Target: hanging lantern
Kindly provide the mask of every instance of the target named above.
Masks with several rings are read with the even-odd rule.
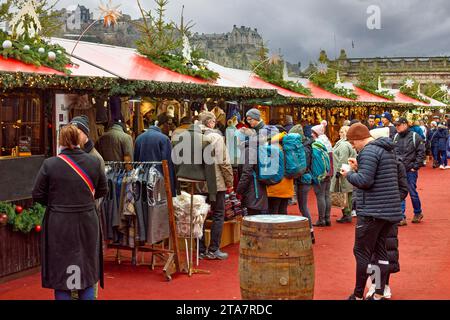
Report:
[[[8,49],[12,48],[12,42],[9,40],[5,40],[2,44],[2,46],[4,49]]]

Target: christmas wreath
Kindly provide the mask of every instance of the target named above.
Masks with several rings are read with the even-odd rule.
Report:
[[[38,204],[33,205],[30,209],[24,209],[20,206],[13,205],[9,203],[4,202],[0,202],[0,226],[4,226],[8,224],[12,226],[14,231],[19,231],[24,233],[28,233],[33,229],[38,232],[41,230],[41,226],[44,215],[46,209],[42,205]]]

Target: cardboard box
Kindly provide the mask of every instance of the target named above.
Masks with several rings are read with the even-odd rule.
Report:
[[[220,248],[226,247],[231,244],[235,244],[240,242],[241,217],[234,220],[226,221],[224,223],[221,242]],[[208,248],[210,241],[210,234],[211,230],[210,229],[212,221],[208,220],[205,223],[205,243]]]

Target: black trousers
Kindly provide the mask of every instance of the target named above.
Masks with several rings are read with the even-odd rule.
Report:
[[[287,215],[287,211],[288,203],[289,199],[285,198],[278,198],[270,197],[268,198],[269,210],[269,214],[282,214]]]
[[[216,195],[216,202],[211,202],[212,212],[213,212],[210,238],[210,242],[208,250],[209,251],[213,252],[219,249],[222,235],[224,222],[225,204],[225,199],[226,191],[219,191]],[[199,251],[204,252],[206,251],[204,231],[203,227],[203,236],[201,240],[200,238],[199,245]]]
[[[358,216],[355,232],[354,254],[356,259],[356,282],[354,294],[357,297],[362,299],[367,279],[370,273],[368,273],[368,267],[371,262],[371,258],[375,253],[378,258],[375,264],[371,263],[376,267],[378,267],[380,272],[375,272],[375,275],[380,277],[378,279],[380,286],[376,288],[376,293],[382,295],[384,294],[384,289],[389,271],[389,265],[386,247],[386,238],[393,223],[386,220],[377,219],[370,217]]]

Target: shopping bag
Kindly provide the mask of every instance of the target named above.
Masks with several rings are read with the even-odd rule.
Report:
[[[338,191],[336,192],[331,192],[331,206],[334,207],[342,209],[347,207],[348,205],[348,194],[344,192],[341,191],[341,187],[340,178],[336,178],[335,186],[337,186],[333,189]]]

